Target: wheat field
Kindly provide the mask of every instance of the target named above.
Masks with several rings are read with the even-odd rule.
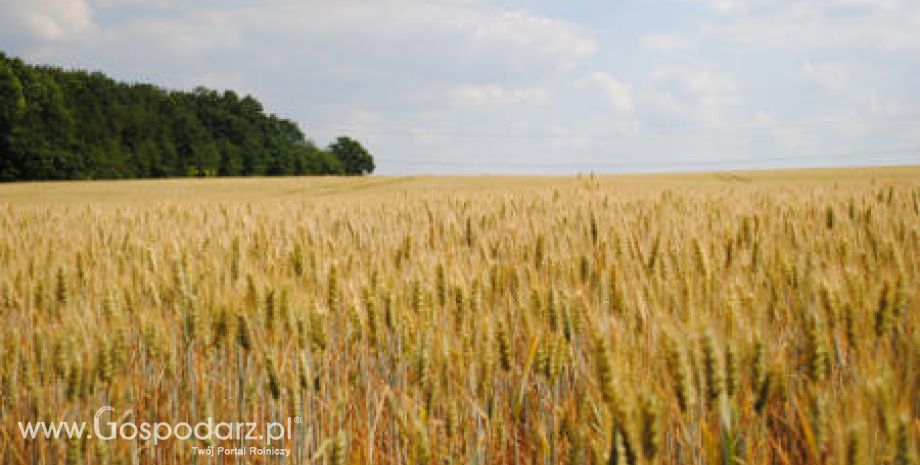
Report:
[[[0,186],[0,461],[5,464],[554,464],[917,464],[920,403],[920,167],[639,176],[512,177],[380,177],[341,179],[289,178],[15,184]],[[140,422],[254,421],[297,419],[272,447],[290,449],[290,456],[197,456],[192,448],[233,447],[240,441],[219,439],[103,440],[97,438],[29,439],[21,434],[20,422],[90,421],[102,405]]]

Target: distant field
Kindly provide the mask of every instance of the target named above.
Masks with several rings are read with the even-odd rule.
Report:
[[[408,191],[483,191],[521,188],[568,187],[578,182],[576,176],[374,176],[353,178],[331,177],[226,178],[210,179],[125,180],[81,182],[77,181],[0,184],[0,202],[137,202],[245,200],[252,201],[275,200],[292,200],[341,195],[383,195]],[[897,183],[916,182],[920,177],[920,166],[882,167],[718,172],[675,174],[603,175],[595,177],[600,186],[614,188],[656,188],[670,186],[724,187],[735,184],[765,185],[815,183],[832,183],[859,184],[893,182]]]
[[[920,419],[920,167],[615,176],[270,178],[0,184],[0,464],[439,464],[724,464],[916,464]],[[147,422],[281,422],[288,433],[275,440],[236,438],[24,438],[18,422],[86,421],[91,429],[95,412],[109,404],[115,410],[99,418],[118,425]],[[195,455],[194,450],[242,445],[290,450],[290,457]]]

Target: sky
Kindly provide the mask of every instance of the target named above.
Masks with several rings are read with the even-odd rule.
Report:
[[[568,0],[0,0],[0,50],[33,63],[103,71],[116,79],[189,90],[199,85],[254,95],[268,111],[293,120],[320,146],[340,135],[356,137],[373,153],[380,174],[453,173],[492,173],[551,174],[706,170],[920,163],[920,0]]]

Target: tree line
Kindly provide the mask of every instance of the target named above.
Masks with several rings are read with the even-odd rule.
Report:
[[[373,158],[360,143],[347,137],[340,137],[328,147],[320,148],[307,138],[294,121],[266,113],[261,103],[250,95],[241,97],[231,90],[220,92],[200,87],[191,92],[171,91],[149,84],[117,82],[102,73],[30,65],[0,52],[0,181],[141,178],[199,176],[303,175],[360,175],[372,173],[375,168]]]

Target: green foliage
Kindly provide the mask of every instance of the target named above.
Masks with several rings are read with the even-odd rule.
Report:
[[[345,174],[350,175],[362,175],[371,173],[375,168],[373,159],[365,148],[358,142],[347,137],[339,137],[336,142],[330,145],[329,149],[332,153],[340,162]]]
[[[358,142],[342,137],[326,151],[307,140],[295,122],[265,113],[261,104],[251,96],[240,97],[232,91],[218,92],[201,87],[189,92],[168,91],[148,84],[119,83],[98,72],[72,71],[49,67],[31,66],[0,53],[0,181],[70,179],[174,177],[179,176],[323,175],[368,174],[374,170],[373,159]]]

